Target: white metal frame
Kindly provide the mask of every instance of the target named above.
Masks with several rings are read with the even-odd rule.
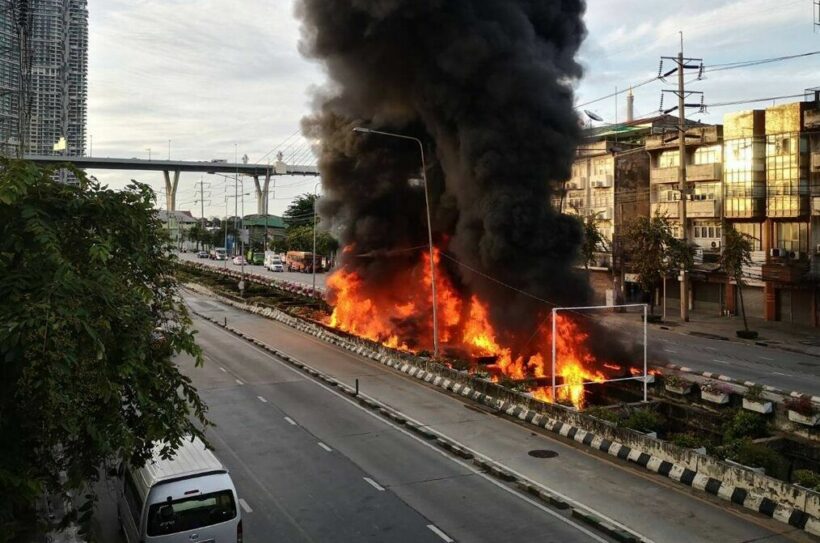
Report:
[[[639,307],[643,308],[643,375],[623,378],[603,380],[603,383],[636,380],[643,382],[643,401],[648,402],[648,338],[647,334],[648,324],[648,304],[621,304],[623,305],[601,306],[559,307],[552,308],[552,338],[551,388],[553,403],[556,403],[556,389],[562,387],[571,385],[566,384],[556,385],[556,341],[557,327],[556,318],[559,311],[577,311],[606,309]],[[580,383],[583,385],[594,384],[594,381]]]

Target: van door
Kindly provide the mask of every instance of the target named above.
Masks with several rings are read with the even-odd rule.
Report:
[[[132,477],[129,471],[125,470],[123,477],[123,482],[121,498],[118,502],[118,511],[127,543],[137,543],[142,538],[140,533],[142,524],[141,519],[143,507],[143,503],[138,493]]]

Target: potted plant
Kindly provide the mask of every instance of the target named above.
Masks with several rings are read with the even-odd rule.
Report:
[[[742,401],[743,408],[748,410],[763,414],[768,414],[772,412],[773,408],[772,402],[764,399],[763,394],[763,385],[756,384],[747,388]]]
[[[805,396],[786,399],[784,403],[788,410],[788,417],[790,421],[807,426],[816,426],[820,420],[820,414],[810,398]]]
[[[717,382],[708,382],[700,385],[701,394],[701,398],[706,401],[717,404],[728,404],[730,399],[731,391],[730,389],[721,383]]]
[[[676,375],[669,375],[664,378],[664,388],[668,391],[676,394],[683,395],[689,394],[691,392],[692,382]]]

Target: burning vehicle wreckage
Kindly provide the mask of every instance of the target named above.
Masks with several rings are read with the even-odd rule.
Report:
[[[433,345],[431,257],[437,288],[436,303],[442,357],[471,361],[473,370],[488,373],[493,380],[524,381],[535,398],[583,406],[586,383],[624,376],[641,358],[632,347],[614,339],[612,331],[577,313],[561,312],[555,324],[557,399],[551,396],[552,307],[586,305],[590,294],[586,278],[575,269],[583,229],[575,219],[557,212],[549,202],[568,174],[581,136],[571,87],[583,72],[574,57],[585,35],[582,1],[544,2],[529,0],[361,0],[302,0],[296,7],[302,23],[301,51],[324,65],[331,82],[315,94],[315,112],[303,120],[303,134],[315,141],[324,192],[317,207],[323,223],[343,244],[337,271],[327,281],[327,300],[333,309],[325,324],[397,349],[420,352]],[[353,131],[361,126],[408,137],[398,138]],[[434,251],[428,251],[427,197]]]

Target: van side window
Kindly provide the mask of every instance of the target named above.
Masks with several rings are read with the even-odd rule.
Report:
[[[125,469],[124,480],[124,495],[135,524],[139,529],[140,527],[141,515],[143,504],[137,491],[130,472]]]

